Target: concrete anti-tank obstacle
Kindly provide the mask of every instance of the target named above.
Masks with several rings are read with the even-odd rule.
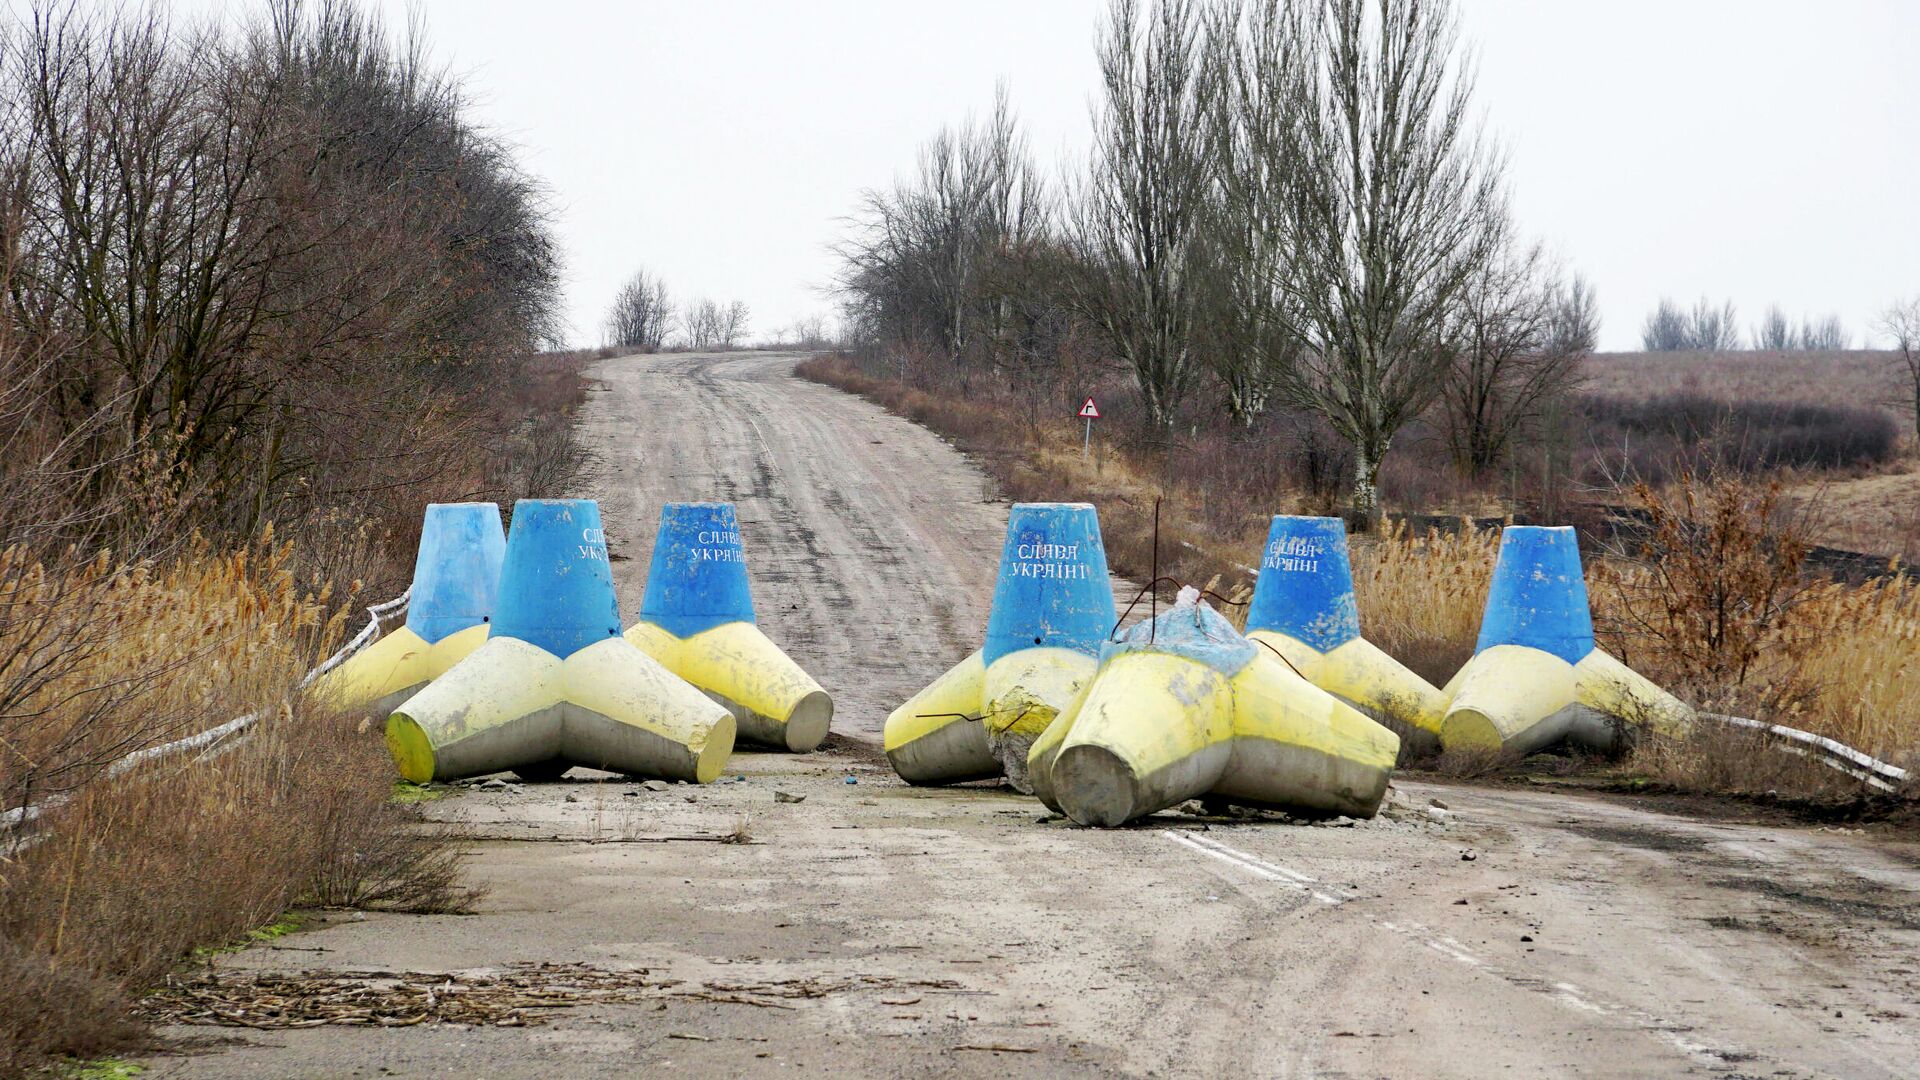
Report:
[[[1188,587],[1166,615],[1135,626],[1103,648],[1097,673],[1082,693],[1032,747],[1029,768],[1036,794],[1050,807],[1083,825],[1116,826],[1195,797],[1209,796],[1233,802],[1315,813],[1370,817],[1377,812],[1399,752],[1399,737],[1351,706],[1305,680],[1269,650],[1246,639]]]
[[[728,709],[735,719],[739,740],[777,749],[804,752],[817,748],[828,733],[833,713],[833,699],[757,627],[735,507],[726,503],[670,503],[663,507],[638,622],[625,632],[625,639]]]
[[[1346,526],[1340,518],[1284,516],[1273,517],[1246,623],[1248,639],[1274,648],[1307,680],[1376,719],[1398,722],[1413,736],[1437,745],[1447,702],[1441,691],[1362,637],[1352,575]]]
[[[1088,504],[1018,503],[1011,510],[984,645],[888,716],[883,746],[898,775],[914,784],[956,783],[1006,775],[1015,788],[1028,793],[1027,752],[1060,712],[1076,699],[1096,669],[1099,647],[1117,621],[1097,512]]]
[[[492,503],[428,504],[422,524],[405,624],[354,656],[316,682],[313,690],[343,709],[383,715],[476,650],[487,639],[507,542],[497,505]]]
[[[1693,709],[1595,646],[1589,602],[1575,532],[1571,527],[1510,526],[1504,529],[1474,657],[1455,675],[1443,692],[1451,699],[1440,730],[1444,748],[1528,753],[1564,741],[1608,753],[1641,729],[1674,736],[1686,732],[1694,719]]]
[[[398,707],[388,719],[386,741],[402,776],[411,781],[451,780],[510,768],[530,777],[554,775],[575,764],[640,776],[708,782],[717,777],[732,749],[736,723],[728,710],[668,671],[620,635],[618,608],[598,505],[591,500],[520,500],[515,506],[489,639],[465,659]]]

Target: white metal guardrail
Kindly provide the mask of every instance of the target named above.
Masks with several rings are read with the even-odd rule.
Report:
[[[1705,713],[1701,716],[1732,726],[1760,732],[1780,743],[1780,749],[1810,758],[1838,771],[1846,773],[1879,790],[1891,792],[1910,779],[1909,771],[1872,757],[1835,740],[1797,729],[1742,717]]]
[[[117,777],[146,763],[179,754],[211,747],[257,723],[265,712],[255,711],[190,736],[130,753],[110,764],[103,774],[108,778]],[[383,619],[406,608],[412,598],[410,587],[399,596],[368,608],[368,624],[335,653],[303,676],[294,689],[301,690],[337,667],[379,637]],[[70,796],[64,794],[0,813],[0,835],[18,829],[64,802]]]

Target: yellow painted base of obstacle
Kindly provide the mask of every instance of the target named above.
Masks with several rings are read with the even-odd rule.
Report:
[[[557,761],[633,775],[707,783],[718,777],[732,750],[736,728],[731,712],[670,672],[623,638],[609,638],[579,650],[563,660],[536,646],[512,638],[495,638],[396,709],[388,720],[386,741],[402,776],[413,782],[443,781]]]
[[[1087,690],[1033,746],[1029,763],[1036,793],[1048,806],[1084,825],[1113,826],[1202,795],[1216,795],[1233,801],[1322,813],[1369,817],[1377,812],[1399,751],[1397,735],[1303,678],[1263,648],[1231,674],[1181,653],[1146,649],[1115,652],[1102,664]]]
[[[981,652],[975,651],[891,713],[883,728],[883,748],[896,773],[910,784],[925,785],[968,782],[1002,775],[1001,765],[989,748],[982,716],[986,671]]]
[[[744,621],[721,624],[683,639],[654,624],[642,621],[625,631],[625,639],[667,669],[714,699],[733,713],[740,741],[798,753],[815,750],[828,735],[834,708],[831,696],[753,624]]]
[[[1098,665],[1092,658],[1073,649],[1038,647],[1008,653],[988,666],[978,650],[890,714],[884,727],[883,746],[896,772],[911,784],[946,784],[1006,776],[1017,790],[1031,791],[1028,769],[1031,748],[1061,712],[1081,695]]]
[[[1447,695],[1364,638],[1354,638],[1324,653],[1286,634],[1269,630],[1254,630],[1247,639],[1275,648],[1305,679],[1377,720],[1392,720],[1435,740],[1439,738],[1448,704]]]
[[[466,628],[430,644],[404,624],[355,655],[314,683],[313,692],[343,711],[384,714],[445,673],[480,647],[488,639],[489,627],[483,624]]]
[[[1481,650],[1448,684],[1449,705],[1441,729],[1442,746],[1451,749],[1528,753],[1564,741],[1595,751],[1613,752],[1642,730],[1675,737],[1689,730],[1695,718],[1693,709],[1604,651],[1595,649],[1575,664],[1544,651],[1521,645],[1498,645]]]

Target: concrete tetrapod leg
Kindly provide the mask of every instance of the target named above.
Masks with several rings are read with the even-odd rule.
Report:
[[[1475,655],[1445,688],[1451,701],[1442,726],[1442,744],[1448,749],[1529,753],[1564,741],[1602,752],[1614,752],[1643,731],[1672,736],[1686,732],[1695,718],[1691,708],[1595,646],[1589,605],[1574,529],[1509,525],[1503,533]]]
[[[776,749],[804,752],[817,748],[828,733],[833,713],[832,697],[756,627],[744,552],[734,507],[725,503],[674,503],[663,506],[639,620],[625,635],[632,644],[727,708],[734,715],[740,740]]]
[[[1311,812],[1372,816],[1383,797],[1400,746],[1397,735],[1305,680],[1271,653],[1245,639],[1188,588],[1168,614],[1134,628],[1106,648],[1091,687],[1033,746],[1029,767],[1042,801],[1083,825],[1114,826],[1197,796]]]
[[[1030,749],[1092,677],[1100,644],[1116,622],[1110,581],[1096,511],[1088,504],[1016,504],[1011,511],[983,648],[889,715],[883,745],[895,770],[912,784],[956,783],[1004,774],[1018,791],[1032,790],[1026,770]]]
[[[1276,516],[1272,522],[1246,624],[1249,639],[1272,648],[1307,680],[1378,720],[1397,726],[1403,735],[1437,747],[1448,699],[1438,689],[1361,636],[1345,523],[1339,518]]]
[[[731,751],[736,727],[729,711],[665,669],[620,636],[615,596],[597,504],[586,500],[520,500],[508,539],[492,636],[483,646],[396,709],[388,721],[387,742],[402,775],[412,781],[448,780],[506,769],[548,776],[576,764],[635,775],[706,782],[715,779]]]
[[[345,710],[384,714],[454,666],[487,640],[506,544],[498,508],[494,503],[429,504],[424,517],[405,623],[315,682],[313,691]]]

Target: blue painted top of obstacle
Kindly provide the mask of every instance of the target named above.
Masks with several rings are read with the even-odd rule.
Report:
[[[1570,527],[1508,526],[1503,532],[1476,652],[1498,645],[1530,646],[1576,664],[1594,649],[1592,620],[1575,531]]]
[[[1230,677],[1255,658],[1261,647],[1248,640],[1208,604],[1197,598],[1191,602],[1183,602],[1153,619],[1133,624],[1115,640],[1104,643],[1099,656],[1103,664],[1114,656],[1130,652],[1151,651],[1179,655],[1207,665]]]
[[[745,557],[734,505],[727,503],[668,503],[662,509],[639,617],[681,638],[727,623],[755,621]]]
[[[1247,631],[1266,630],[1281,632],[1324,653],[1360,636],[1345,523],[1339,518],[1277,516],[1273,517],[1246,623]]]
[[[1089,504],[1025,503],[1012,506],[983,649],[983,661],[989,665],[1009,653],[1039,646],[1069,648],[1094,657],[1117,620],[1096,510]]]
[[[491,635],[525,641],[563,658],[593,643],[620,635],[620,620],[600,511],[594,500],[522,500],[515,503]]]
[[[406,625],[429,645],[488,620],[494,610],[506,543],[498,507],[489,503],[429,504],[426,509],[414,571]]]

